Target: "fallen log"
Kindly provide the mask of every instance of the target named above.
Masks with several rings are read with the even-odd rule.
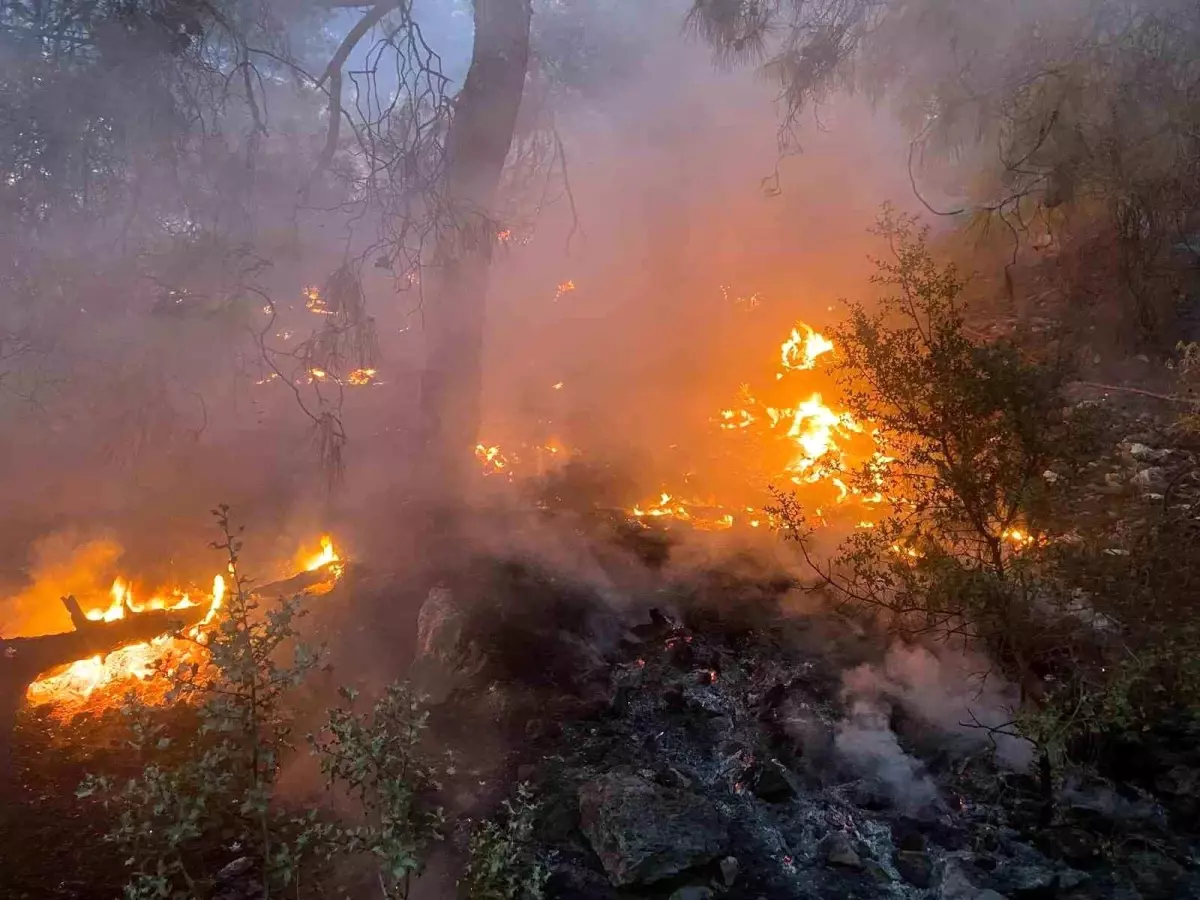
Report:
[[[113,652],[125,646],[151,640],[165,634],[178,633],[202,620],[208,608],[202,605],[170,610],[154,610],[131,614],[110,622],[87,620],[74,596],[61,598],[74,624],[75,631],[34,637],[0,639],[0,784],[12,775],[11,751],[12,731],[28,687],[43,674],[78,660]]]
[[[126,645],[143,642],[167,634],[177,633],[201,621],[208,609],[201,605],[169,610],[153,610],[130,614],[110,622],[89,620],[81,614],[74,597],[65,597],[63,601],[75,626],[75,631],[35,637],[0,639],[0,684],[19,683],[22,691],[44,673],[77,660],[113,652]]]
[[[168,610],[128,611],[122,618],[107,622],[88,619],[73,595],[62,598],[75,631],[32,637],[0,639],[0,786],[12,775],[11,752],[12,734],[16,718],[31,684],[53,670],[79,660],[115,652],[123,647],[152,640],[165,635],[179,634],[201,621],[209,610],[206,604]],[[331,572],[327,566],[285,580],[255,588],[257,594],[293,594],[313,591],[331,581]]]

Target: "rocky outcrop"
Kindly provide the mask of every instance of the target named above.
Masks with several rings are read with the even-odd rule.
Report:
[[[657,882],[716,859],[728,846],[728,829],[719,812],[710,801],[691,791],[663,787],[632,771],[615,771],[589,782],[581,788],[579,796],[581,828],[613,884],[619,886]]]
[[[808,900],[843,897],[858,900],[1167,900],[1194,895],[1193,843],[1166,833],[1157,803],[1089,781],[1063,785],[1050,827],[1041,818],[1045,803],[1036,776],[1008,770],[982,734],[972,741],[902,707],[903,697],[879,694],[873,716],[864,716],[844,689],[844,673],[881,663],[889,648],[868,631],[824,612],[809,617],[773,615],[760,593],[744,597],[726,583],[722,602],[733,612],[730,625],[710,603],[696,619],[676,585],[667,612],[649,610],[669,592],[659,589],[617,629],[621,639],[609,643],[569,602],[540,609],[530,603],[515,611],[463,610],[443,595],[431,596],[420,627],[422,656],[453,668],[474,687],[445,706],[448,715],[475,724],[465,732],[472,743],[480,741],[480,722],[521,721],[512,768],[492,784],[529,780],[543,805],[540,839],[555,854],[549,896],[583,900],[694,898]],[[1164,755],[1155,768],[1162,771],[1162,789],[1183,804],[1197,782],[1192,754]],[[1138,833],[1154,847],[1133,863],[1131,842],[1114,858],[1115,834]]]

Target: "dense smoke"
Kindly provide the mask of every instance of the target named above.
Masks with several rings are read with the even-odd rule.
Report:
[[[1013,734],[1011,719],[1018,700],[1016,690],[997,674],[988,660],[942,644],[935,649],[897,644],[890,647],[881,665],[862,665],[844,674],[843,694],[850,711],[837,730],[836,749],[865,774],[878,778],[899,803],[917,809],[931,804],[936,796],[932,779],[922,771],[922,763],[903,747],[894,727],[895,709],[918,722],[916,730],[929,729],[938,736],[938,750],[962,756],[990,745],[1001,764],[1023,772],[1032,759],[1032,745]]]
[[[313,380],[289,353],[321,324],[305,307],[304,290],[371,247],[379,214],[295,194],[324,136],[320,104],[281,77],[265,85],[270,117],[262,134],[252,118],[265,110],[229,101],[222,140],[182,151],[175,170],[161,150],[175,125],[142,115],[155,94],[102,90],[96,99],[131,127],[118,190],[86,215],[57,213],[31,230],[26,196],[7,225],[14,233],[5,326],[25,343],[5,376],[6,557],[15,563],[9,582],[31,578],[29,546],[45,535],[107,536],[124,547],[124,562],[153,581],[204,564],[211,505],[229,501],[247,526],[252,559],[267,568],[316,528],[335,524],[367,553],[389,553],[403,533],[422,347],[419,292],[363,258],[363,289],[378,349],[376,385],[333,393],[344,434],[343,481],[329,494],[314,431]],[[540,36],[561,69],[582,33],[590,67],[560,70],[571,84],[555,122],[565,164],[531,226],[497,254],[489,296],[484,439],[517,446],[555,439],[593,464],[618,467],[630,482],[625,504],[682,472],[716,486],[729,477],[710,445],[712,416],[744,382],[769,379],[777,343],[797,319],[818,321],[866,283],[867,226],[880,199],[904,195],[897,129],[859,104],[840,101],[806,127],[804,155],[779,159],[773,88],[749,71],[715,72],[707,49],[683,38],[682,3],[649,15],[642,9],[566,13],[546,11]],[[461,79],[469,52],[470,18],[435,5],[423,11],[447,74]],[[303,17],[273,39],[316,71],[331,48],[305,38]],[[135,82],[157,63],[134,44],[112,47]],[[4,51],[8,77],[33,85],[28,48],[16,43]],[[267,302],[277,310],[276,325],[263,338],[285,379],[278,379],[257,344]],[[173,58],[162,78],[188,78],[187,59]],[[22,102],[65,103],[62,93],[33,91]],[[365,43],[350,65],[371,64]],[[179,90],[206,91],[204,83],[180,82]]]

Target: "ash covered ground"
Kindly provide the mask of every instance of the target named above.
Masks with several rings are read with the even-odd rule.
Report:
[[[569,898],[811,898],[936,897],[956,900],[1014,898],[1180,898],[1200,896],[1195,839],[1198,754],[1195,739],[1167,728],[1133,768],[1101,762],[1087,772],[1068,770],[1054,785],[1054,804],[1049,808],[1027,745],[1004,734],[1012,693],[987,673],[987,666],[946,646],[897,645],[871,624],[836,614],[787,573],[749,550],[701,565],[672,563],[673,539],[646,529],[595,555],[608,587],[527,560],[483,558],[429,595],[420,613],[416,677],[435,693],[434,733],[467,760],[462,782],[448,789],[452,804],[466,816],[487,814],[519,782],[528,782],[541,804],[537,840],[554,862],[550,896]]]

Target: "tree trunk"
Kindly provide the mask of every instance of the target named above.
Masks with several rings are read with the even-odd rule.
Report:
[[[453,217],[452,226],[445,229],[435,249],[431,275],[432,299],[425,311],[426,355],[421,394],[423,453],[418,472],[427,498],[440,508],[454,505],[474,464],[473,455],[481,418],[483,337],[489,264],[498,228],[491,209],[513,138],[527,72],[530,44],[531,0],[474,0],[474,54],[462,89],[458,96],[447,140],[446,191]]]

